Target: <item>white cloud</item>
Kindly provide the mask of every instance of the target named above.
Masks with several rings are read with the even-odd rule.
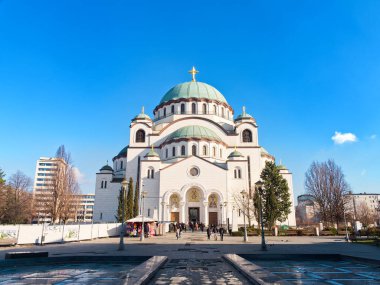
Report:
[[[335,144],[343,144],[347,142],[356,142],[357,140],[357,138],[355,134],[351,133],[343,133],[335,131],[335,133],[333,137],[332,135],[332,140],[333,140]]]
[[[376,136],[378,135],[374,134],[370,136],[370,139],[376,139],[378,137]]]
[[[81,184],[85,182],[85,175],[82,173],[80,171],[77,167],[73,167],[73,170],[79,184]]]

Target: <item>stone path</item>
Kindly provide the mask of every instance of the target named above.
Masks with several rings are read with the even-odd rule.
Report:
[[[222,254],[218,248],[212,245],[204,246],[197,244],[197,242],[206,241],[205,233],[199,232],[188,232],[182,234],[181,240],[185,242],[184,245],[176,250],[181,253],[182,258],[170,258],[163,268],[161,268],[150,283],[151,284],[250,284],[247,280],[230,265],[221,258]]]

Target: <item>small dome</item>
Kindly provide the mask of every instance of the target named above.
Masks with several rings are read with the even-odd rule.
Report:
[[[287,170],[288,168],[284,165],[281,164],[276,167],[280,170]]]
[[[159,155],[152,149],[144,156],[147,157],[159,157]]]
[[[104,165],[100,170],[101,171],[105,171],[103,170],[108,171],[113,171],[113,168],[112,167],[108,165]]]
[[[135,117],[132,119],[132,121],[137,120],[148,120],[152,121],[152,119],[146,114],[145,114],[144,110],[144,106],[143,106],[140,114],[139,114]]]
[[[229,156],[228,155],[228,159],[233,158],[239,157],[243,157],[243,156],[239,151],[235,150],[236,151],[231,152]]]
[[[165,142],[167,142],[183,138],[188,139],[198,139],[202,140],[202,139],[214,141],[219,142],[223,142],[217,134],[211,130],[205,127],[201,126],[186,126],[188,127],[183,127],[175,131],[168,136]]]
[[[118,157],[122,157],[127,155],[128,146],[125,147],[121,150],[117,156]]]
[[[242,110],[242,114],[238,115],[236,119],[234,120],[237,121],[244,119],[253,120],[255,119],[250,115],[251,114],[246,113],[245,106],[243,106]]]
[[[219,101],[219,102],[228,104],[224,96],[215,88],[205,83],[194,81],[190,81],[192,82],[187,82],[179,84],[170,89],[163,97],[159,103],[162,104],[171,100],[195,98],[202,99],[200,98],[206,99]]]

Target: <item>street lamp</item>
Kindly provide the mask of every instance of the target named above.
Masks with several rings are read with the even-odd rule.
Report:
[[[141,211],[142,217],[142,228],[141,232],[140,241],[143,241],[145,237],[144,228],[144,199],[147,194],[146,190],[141,192],[142,208],[142,213]]]
[[[125,196],[126,188],[128,184],[128,181],[124,178],[121,183],[122,186],[120,190],[121,191],[122,209],[122,221],[120,233],[120,239],[118,251],[122,251],[124,250],[124,244],[125,226]]]
[[[245,197],[246,197],[248,193],[243,189],[241,192],[241,193],[243,200],[243,211],[244,227],[244,237],[243,241],[246,242],[248,241],[246,225],[246,221],[245,216],[246,215],[245,208],[246,204],[245,206]]]
[[[345,238],[346,242],[349,242],[349,238],[347,226],[346,215],[345,206],[343,201],[343,212],[344,216],[345,230],[346,236]]]
[[[263,188],[263,182],[260,180],[255,183],[256,189],[256,191],[259,191],[260,201],[260,213],[261,231],[261,250],[266,252],[267,248],[265,241],[265,238],[264,227],[262,203]]]
[[[223,227],[223,204],[220,204],[220,212],[221,214],[220,227]]]

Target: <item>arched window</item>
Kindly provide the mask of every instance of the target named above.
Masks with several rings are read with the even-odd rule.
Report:
[[[250,130],[246,129],[247,130],[244,130],[242,134],[243,140],[243,142],[252,142],[252,132]]]
[[[104,188],[104,181],[101,181],[101,188]]]
[[[166,109],[165,107],[163,113],[164,111],[164,117],[166,117]]]
[[[152,209],[148,208],[148,212],[147,216],[150,217],[150,214],[151,210]]]
[[[241,179],[242,178],[241,175],[241,169],[238,167],[234,169],[234,178],[237,179]]]
[[[166,148],[165,153],[166,158],[168,158],[168,148],[167,150]]]
[[[184,156],[185,154],[185,146],[182,146],[181,149],[181,155]]]
[[[196,114],[196,104],[194,103],[193,102],[191,106],[193,107],[191,107],[192,111],[192,114]]]
[[[136,134],[136,142],[145,142],[145,131],[141,129],[137,131]]]
[[[225,115],[224,111],[224,107],[221,108],[222,115],[223,119]]]
[[[220,158],[222,158],[223,154],[223,152],[221,148],[220,150]]]
[[[120,169],[123,169],[123,161],[121,161],[120,164]]]
[[[174,146],[172,149],[172,155],[173,157],[176,156],[176,149]]]
[[[185,104],[181,104],[181,114],[185,114]]]
[[[154,177],[154,169],[153,168],[149,168],[148,171],[147,176],[149,179],[153,179]]]
[[[207,154],[207,147],[205,146],[203,146],[203,155],[206,156]]]
[[[216,157],[216,147],[213,147],[213,156]]]
[[[104,181],[104,188],[107,188],[107,181]]]
[[[192,155],[197,155],[197,150],[196,145],[193,145],[192,148]]]
[[[217,112],[217,106],[215,105],[213,107],[214,109],[214,113],[216,116]]]
[[[207,114],[207,105],[205,104],[203,104],[202,108],[203,114]]]
[[[174,114],[175,110],[175,106],[173,104],[171,107],[171,113]]]

